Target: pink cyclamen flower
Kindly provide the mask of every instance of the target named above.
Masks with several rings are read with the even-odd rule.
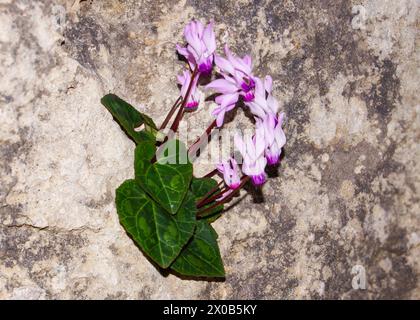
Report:
[[[187,102],[185,105],[185,108],[190,111],[191,111],[195,110],[198,106],[199,104],[198,100],[197,93],[196,94],[198,77],[195,77],[193,82]],[[181,85],[181,95],[183,99],[185,99],[191,80],[191,74],[188,70],[184,70],[182,74],[177,76],[178,83]]]
[[[237,189],[240,185],[239,168],[237,163],[235,159],[231,158],[226,161],[223,161],[221,164],[217,165],[217,169],[222,175],[223,173],[223,178],[227,186],[231,189]]]
[[[233,109],[239,98],[239,95],[243,97],[244,101],[252,101],[254,98],[255,82],[252,73],[252,62],[251,58],[248,54],[242,58],[234,56],[226,44],[225,49],[226,58],[216,55],[215,58],[215,62],[218,67],[223,78],[217,79],[213,81],[206,86],[206,89],[212,89],[221,94],[221,95],[216,98],[216,102],[219,106],[214,110],[213,115],[217,115],[217,126],[220,127],[223,123],[225,113]]]
[[[256,77],[254,78],[255,82],[255,100],[248,102],[244,102],[250,109],[253,114],[261,119],[265,118],[266,114],[277,114],[279,107],[278,102],[272,94],[272,79],[269,75],[265,77],[264,82],[260,79]]]
[[[192,70],[194,70],[198,65],[198,72],[205,74],[209,74],[212,70],[215,48],[216,50],[216,44],[215,35],[213,29],[213,22],[210,22],[205,28],[201,22],[194,20],[187,24],[184,30],[184,36],[187,42],[187,46],[183,47],[177,44],[177,51],[186,58]]]
[[[239,96],[238,93],[227,93],[229,94],[224,94],[216,97],[215,100],[217,104],[217,107],[213,110],[212,114],[217,117],[216,118],[216,123],[217,127],[221,127],[223,125],[224,119],[226,113],[234,108]]]
[[[240,177],[239,176],[239,168],[237,163],[235,159],[231,158],[229,160],[225,161],[224,160],[221,164],[217,165],[217,169],[223,176],[223,178],[226,184],[229,188],[227,191],[223,192],[223,193],[220,197],[215,200],[217,201],[221,201],[231,194],[233,191],[240,187],[241,181]]]
[[[282,128],[283,121],[284,117],[284,113],[280,113],[277,118],[273,113],[268,113],[264,119],[257,119],[256,126],[264,131],[265,149],[265,156],[269,165],[274,165],[278,163],[282,151],[282,147],[286,144],[286,138]]]
[[[216,55],[215,58],[215,64],[220,68],[221,73],[225,80],[235,84],[236,89],[243,97],[245,101],[252,101],[254,98],[254,94],[255,84],[254,77],[252,73],[252,60],[250,56],[246,55],[242,58],[237,57],[232,53],[226,44],[224,49],[226,58]]]
[[[265,148],[264,133],[264,129],[260,126],[256,128],[256,132],[253,137],[249,136],[244,139],[239,135],[235,135],[234,139],[235,145],[241,154],[243,158],[242,168],[242,172],[246,175],[251,177],[252,182],[256,185],[261,185],[265,182],[266,178],[265,169],[267,162],[267,160],[264,155]]]

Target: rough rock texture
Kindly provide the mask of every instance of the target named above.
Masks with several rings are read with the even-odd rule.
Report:
[[[0,0],[0,298],[64,299],[235,298],[321,298],[420,298],[419,274],[420,268],[420,168],[419,19],[419,0],[364,0],[243,0],[239,1],[153,0],[75,0]],[[228,42],[237,53],[252,52],[257,75],[271,74],[275,81],[275,94],[282,102],[287,118],[285,129],[288,140],[281,166],[259,194],[253,189],[249,195],[244,192],[231,211],[215,223],[227,272],[226,280],[221,282],[182,280],[173,275],[163,275],[151,265],[126,234],[118,221],[114,203],[114,190],[123,180],[132,176],[133,145],[98,100],[109,91],[120,95],[160,121],[177,93],[174,76],[184,65],[176,56],[173,45],[182,40],[183,25],[192,17],[216,20],[219,45]],[[206,104],[195,114],[187,115],[183,127],[204,129],[210,118],[210,105]],[[366,270],[366,290],[352,288],[353,271]],[[242,127],[250,123],[238,112]]]

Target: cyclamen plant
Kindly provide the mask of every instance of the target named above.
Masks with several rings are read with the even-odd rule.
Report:
[[[266,180],[266,166],[278,164],[286,138],[282,128],[284,114],[279,112],[279,104],[272,94],[272,78],[268,75],[263,80],[253,74],[251,56],[238,57],[231,52],[227,45],[223,48],[225,57],[216,54],[216,42],[212,22],[205,26],[201,22],[193,20],[184,29],[186,46],[177,45],[176,50],[187,60],[187,68],[176,78],[180,88],[180,95],[159,128],[152,119],[115,95],[109,94],[103,97],[101,102],[112,114],[116,120],[136,144],[134,161],[135,177],[122,183],[116,190],[116,206],[121,224],[146,255],[161,268],[173,270],[175,274],[193,277],[225,277],[225,272],[217,242],[217,234],[211,225],[223,212],[224,206],[249,180],[256,186],[261,186]],[[215,127],[223,127],[226,113],[240,106],[249,109],[255,119],[255,133],[250,136],[234,135],[235,146],[244,161],[239,161],[233,156],[216,165],[214,170],[203,177],[194,177],[191,157],[201,148],[203,139],[199,139],[189,148],[173,137],[185,112],[191,112],[200,107],[197,92],[202,77],[210,80],[216,65],[216,77],[204,87],[204,91],[212,91],[217,94],[215,98],[216,106],[212,112],[215,119],[201,137],[208,138]],[[169,132],[165,130],[174,116]],[[222,178],[219,182],[213,178],[216,174]]]

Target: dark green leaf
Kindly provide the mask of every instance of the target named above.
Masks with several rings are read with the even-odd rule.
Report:
[[[171,266],[172,269],[180,274],[188,276],[207,277],[224,277],[225,275],[223,264],[217,242],[217,234],[215,231],[206,221],[201,220],[197,222],[197,227],[193,237],[175,261]]]
[[[136,170],[136,179],[146,192],[158,203],[169,212],[173,214],[177,213],[188,190],[192,176],[193,169],[191,164],[188,160],[178,159],[177,161],[177,156],[185,152],[186,154],[186,149],[184,145],[178,141],[171,142],[177,146],[177,150],[170,150],[169,154],[164,154],[152,165],[148,167],[144,175],[138,173],[139,169]]]
[[[206,195],[212,190],[216,188],[218,184],[217,181],[211,178],[199,178],[193,177],[191,184],[191,190],[196,198],[199,200]]]
[[[130,137],[131,136],[137,144],[144,141],[155,141],[155,135],[157,131],[157,127],[151,118],[144,114],[139,112],[132,106],[117,96],[113,94],[108,94],[101,99],[101,102],[108,110],[114,117]],[[145,125],[145,129],[138,132],[134,129],[141,126],[143,124]]]
[[[156,150],[155,143],[146,141],[138,144],[135,150],[135,158],[134,162],[135,174],[136,180],[140,180],[144,179],[145,174],[147,170],[151,165],[151,161],[155,154]]]
[[[192,192],[196,198],[197,203],[204,198],[203,197],[208,195],[210,191],[216,189],[218,184],[217,181],[211,178],[197,178],[193,177],[190,188]],[[222,204],[212,209],[205,213],[202,217],[206,219],[208,222],[212,222],[216,220],[216,219],[220,217],[220,213],[224,208],[223,204]],[[215,201],[200,208],[201,212],[202,211],[209,207],[214,205]],[[212,195],[220,192],[220,188],[217,189]]]
[[[150,166],[146,172],[144,184],[146,191],[164,208],[172,214],[176,214],[187,192],[192,174],[192,167],[183,165],[163,165],[156,163]]]
[[[156,153],[157,162],[161,164],[178,164],[185,165],[190,164],[188,157],[188,152],[186,147],[184,143],[176,139],[170,139],[159,147]]]
[[[143,250],[148,255],[162,268],[167,268],[179,254],[181,250],[189,240],[193,234],[195,226],[195,218],[196,210],[193,196],[187,196],[182,206],[176,215],[169,214],[147,195],[135,180],[127,180],[116,190],[116,204],[121,224]]]

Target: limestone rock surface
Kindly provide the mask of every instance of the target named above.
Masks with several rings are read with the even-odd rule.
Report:
[[[0,299],[255,299],[325,299],[420,298],[420,187],[419,0],[243,0],[209,1],[187,0],[0,0]],[[119,224],[114,203],[114,190],[122,181],[133,176],[133,145],[100,102],[101,97],[110,92],[117,94],[161,122],[178,92],[174,77],[184,67],[175,54],[175,43],[181,42],[183,26],[191,18],[215,20],[219,51],[226,42],[239,54],[252,53],[256,75],[272,74],[275,94],[287,116],[285,130],[288,140],[280,169],[265,185],[262,192],[243,193],[233,208],[215,223],[227,274],[225,281],[217,282],[183,280],[173,275],[163,275],[146,259]],[[209,103],[194,114],[186,115],[182,127],[204,130],[211,117]],[[251,124],[239,113],[238,120],[244,128]],[[362,275],[366,278],[365,289],[359,287]]]

